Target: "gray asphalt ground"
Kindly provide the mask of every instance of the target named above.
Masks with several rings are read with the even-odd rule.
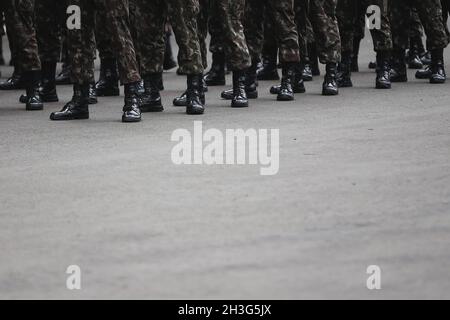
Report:
[[[205,116],[191,117],[184,114],[184,110],[171,107],[171,99],[182,92],[186,82],[173,71],[165,74],[164,114],[145,114],[143,123],[127,125],[120,122],[122,98],[104,98],[91,109],[91,120],[66,123],[48,121],[50,112],[60,109],[71,96],[71,87],[58,87],[61,103],[47,104],[44,112],[27,112],[17,101],[20,92],[0,92],[0,299],[51,298],[73,299],[88,298],[191,299],[343,299],[450,298],[450,83],[434,86],[415,79],[411,70],[409,84],[396,84],[391,92],[374,90],[374,74],[366,68],[373,55],[369,42],[364,42],[361,58],[361,73],[354,75],[355,88],[342,90],[339,97],[321,97],[321,77],[306,85],[308,92],[292,103],[276,103],[267,90],[274,82],[260,82],[260,99],[244,110],[233,110],[217,96],[223,88],[210,88]],[[274,176],[260,176],[258,166],[175,166],[171,160],[171,133],[178,128],[193,129],[193,120],[202,120],[205,129],[280,128],[280,172]],[[82,290],[69,291],[66,287],[66,268],[74,263],[82,269]],[[366,289],[366,267],[377,264],[382,270],[382,290]],[[12,68],[2,67],[3,80],[12,73]]]

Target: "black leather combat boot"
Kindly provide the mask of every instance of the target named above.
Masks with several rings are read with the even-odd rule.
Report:
[[[378,89],[391,89],[390,71],[390,57],[388,52],[378,52],[377,55],[377,65],[376,88]]]
[[[343,52],[341,62],[338,67],[338,71],[336,80],[339,88],[353,87],[353,85],[351,77],[351,73],[354,68],[352,66],[353,62],[352,60],[352,56],[350,52]]]
[[[258,93],[257,88],[258,84],[257,75],[257,64],[251,64],[253,65],[249,68],[248,68],[244,75],[245,79],[245,88],[247,99],[257,99],[258,97]],[[226,90],[221,93],[221,98],[227,100],[232,100],[234,97],[234,86],[233,88],[233,89]],[[233,84],[234,85],[234,81]]]
[[[39,86],[41,75],[41,71],[31,71],[22,73],[26,83],[26,98],[27,96],[26,105],[26,110],[28,111],[43,110],[43,102],[39,93]]]
[[[248,107],[249,105],[248,99],[246,93],[246,78],[245,71],[233,71],[233,97],[231,103],[231,107],[236,108],[241,108]]]
[[[96,104],[98,103],[97,92],[95,88],[95,83],[91,83],[89,87],[89,104]]]
[[[324,79],[323,86],[322,95],[327,96],[331,96],[338,95],[339,91],[338,86],[336,81],[337,69],[337,64],[335,63],[327,63],[326,66],[326,73]]]
[[[263,80],[261,81],[270,80],[280,80],[277,63],[278,57],[278,47],[272,47],[270,48],[266,48],[265,52],[262,58],[262,66],[257,72],[257,80]]]
[[[55,80],[57,85],[66,85],[71,84],[71,70],[72,68],[70,64],[68,63],[63,63],[61,72],[57,75]]]
[[[155,73],[153,74],[149,74],[144,76],[144,85],[145,91],[142,98],[142,103],[140,108],[142,112],[161,112],[164,110],[160,93],[160,84],[162,81],[162,73]]]
[[[120,96],[119,83],[119,79],[117,61],[116,59],[106,58],[101,60],[100,71],[100,77],[98,81],[95,85],[96,92],[98,97],[116,96]]]
[[[173,101],[173,105],[176,107],[186,107],[187,105],[187,89],[181,96],[174,99]],[[202,78],[202,89],[200,93],[200,100],[204,106],[205,102],[206,104],[205,97],[205,92],[209,91],[208,90],[208,86],[207,88],[204,78]]]
[[[431,51],[431,72],[430,83],[433,84],[442,84],[446,82],[446,74],[444,66],[444,62],[443,53],[444,49],[436,49]]]
[[[292,101],[295,99],[292,85],[294,81],[295,73],[295,64],[289,63],[283,65],[282,72],[282,77],[280,91],[277,96],[277,100],[280,101]]]
[[[205,81],[207,86],[221,86],[225,85],[225,55],[222,53],[214,53],[211,68],[209,72],[205,75]]]
[[[140,107],[141,103],[141,99],[139,91],[139,82],[134,83],[125,84],[125,104],[123,108],[122,122],[127,123],[141,122],[141,112]]]
[[[73,89],[73,95],[72,100],[65,105],[60,112],[54,112],[50,115],[50,119],[56,121],[78,120],[85,119],[89,119],[89,84],[83,85],[74,84]]]
[[[202,74],[196,75],[187,75],[187,100],[186,113],[190,115],[198,115],[203,114],[205,110],[205,106],[202,102],[201,96],[203,95],[202,88]]]
[[[22,75],[22,71],[21,73],[15,66],[12,76],[4,82],[0,84],[0,90],[15,90],[26,89],[26,82]]]
[[[57,102],[59,101],[56,89],[55,77],[56,73],[56,61],[54,62],[42,62],[41,78],[41,82],[39,90],[39,94],[41,98],[42,102]],[[22,95],[19,99],[21,103],[27,103],[28,98],[27,95]]]
[[[407,68],[405,54],[405,50],[401,49],[399,49],[394,52],[393,61],[393,65],[391,69],[391,82],[395,83],[398,82],[406,82],[408,81],[407,74]]]
[[[295,73],[294,80],[292,86],[294,94],[295,93],[305,93],[306,91],[304,83],[303,72],[304,68],[303,64],[300,63],[296,65],[295,69]],[[275,85],[270,88],[270,93],[276,95],[278,95],[281,91],[281,85]]]
[[[407,61],[409,69],[421,69],[423,68],[423,64],[420,58],[418,49],[413,47],[408,52],[407,57]]]
[[[416,71],[415,78],[418,79],[430,79],[432,75],[432,71],[430,66],[425,66],[424,68]]]

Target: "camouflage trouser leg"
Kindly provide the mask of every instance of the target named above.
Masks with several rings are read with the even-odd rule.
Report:
[[[407,49],[409,45],[409,29],[413,6],[416,8],[423,25],[427,39],[427,44],[428,50],[445,48],[448,44],[449,41],[443,21],[442,6],[440,0],[423,0],[417,1],[397,0],[391,4],[392,10],[392,15],[394,42],[394,47],[399,50]]]
[[[34,25],[34,9],[35,5],[34,0],[3,0],[5,1],[2,5],[4,6],[6,23],[11,34],[14,38],[14,49],[16,54],[15,58],[16,65],[20,65],[20,69],[23,71],[37,71],[41,69],[41,64],[38,53],[38,47],[36,33]]]
[[[361,2],[358,0],[339,0],[338,7],[338,17],[340,25],[342,44],[342,52],[353,53],[353,40],[356,34],[354,26],[358,23],[357,21],[362,12],[366,12],[366,10],[369,6],[374,5],[379,6],[381,10],[381,28],[371,30],[371,35],[373,40],[374,50],[377,52],[383,52],[392,50],[392,38],[389,14],[389,3],[385,0],[365,0]]]
[[[419,16],[416,8],[413,8],[410,22],[409,33],[409,37],[412,38],[422,38],[423,36],[423,27]]]
[[[443,20],[446,32],[448,37],[450,38],[450,32],[448,26],[448,19],[450,12],[450,0],[441,0],[442,7],[443,13]]]
[[[140,28],[139,17],[141,13],[141,12],[136,0],[129,0],[129,7],[130,27],[130,31],[133,42],[138,63],[138,65],[141,60],[141,56],[142,56],[140,43],[138,40],[138,35]]]
[[[39,50],[39,55],[42,62],[56,62],[60,59],[62,47],[62,31],[65,27],[64,22],[64,18],[66,14],[66,8],[61,0],[36,0],[35,17],[36,15],[36,31]]]
[[[299,40],[300,55],[304,61],[308,56],[308,24],[309,0],[295,0],[294,2],[295,18]]]
[[[84,0],[76,0],[68,1],[66,0],[66,5],[76,5],[80,7],[81,11],[81,29],[66,30],[66,36],[68,56],[69,61],[72,66],[71,80],[74,84],[85,85],[95,82],[94,73],[95,40],[94,34],[95,20],[95,6],[94,1]]]
[[[243,23],[242,23],[245,11],[245,0],[218,0],[218,11],[221,23],[224,28],[224,35],[227,61],[232,70],[244,70],[251,66],[251,60],[245,37]]]
[[[357,0],[339,0],[338,3],[336,13],[340,32],[341,42],[341,53],[351,53],[353,50],[353,41],[355,37],[355,33],[356,31],[354,27],[355,23],[358,13],[358,8],[359,6]]]
[[[210,40],[209,51],[214,54],[225,53],[224,43],[223,32],[223,27],[220,23],[220,19],[218,15],[217,8],[217,2],[220,0],[209,0],[209,18],[208,27],[211,38]]]
[[[414,0],[413,2],[416,8],[422,22],[427,38],[427,46],[428,50],[440,49],[448,47],[449,41],[448,30],[446,25],[444,25],[443,11],[442,4],[440,0]]]
[[[113,49],[110,42],[110,38],[109,31],[104,27],[106,24],[106,14],[104,10],[97,10],[95,14],[95,33],[96,47],[99,52],[99,56],[101,60],[110,59],[114,59],[115,55]]]
[[[276,35],[273,33],[274,27],[274,21],[272,21],[272,17],[268,12],[268,10],[266,10],[264,21],[264,40],[262,52],[262,57],[269,57],[278,53],[278,47]]]
[[[167,10],[165,6],[161,8],[156,8],[152,1],[144,0],[135,0],[140,13],[137,17],[137,22],[140,27],[138,31],[138,42],[140,43],[141,53],[141,58],[140,62],[141,66],[141,72],[144,77],[150,74],[159,73],[163,72],[165,45],[165,40],[164,36],[167,19]]]
[[[106,23],[105,28],[110,31],[110,45],[115,49],[115,53],[118,60],[121,82],[125,84],[137,82],[141,80],[139,73],[134,47],[129,27],[129,8],[127,0],[108,0],[108,5],[105,6],[104,0],[71,0],[69,4],[81,6],[81,29],[67,30],[67,35],[69,56],[72,63],[72,82],[80,84],[86,84],[94,82],[95,37],[94,35],[95,23],[95,14],[96,10],[104,10],[106,17]]]
[[[165,24],[168,17],[172,26],[179,49],[178,60],[180,67],[180,71],[185,74],[200,74],[204,71],[198,31],[197,20],[199,12],[199,4],[198,0],[157,0],[151,1],[143,0],[139,0],[139,4],[141,8],[145,8],[146,21],[145,26],[147,32],[143,32],[144,36],[140,37],[140,41],[143,48],[142,64],[143,74],[163,72],[164,52],[165,46],[164,42]]]
[[[392,41],[392,36],[390,18],[389,14],[390,10],[390,2],[393,1],[385,0],[364,0],[364,9],[372,5],[380,6],[381,12],[381,28],[371,30],[371,34],[373,41],[374,51],[378,52],[382,52],[391,51],[393,46]]]
[[[207,0],[200,0],[200,12],[198,16],[198,20],[197,24],[198,28],[198,33],[201,51],[202,61],[204,70],[205,69],[206,69],[208,65],[207,56],[207,47],[206,40],[208,33],[208,29],[209,7],[209,1]]]
[[[310,4],[311,8],[310,17],[316,37],[316,42],[321,63],[327,63],[329,62],[336,63],[340,61],[341,47],[341,43],[338,24],[336,16],[336,12],[337,0],[311,0]]]
[[[297,27],[295,23],[294,0],[248,0],[251,14],[246,15],[246,32],[247,42],[252,49],[256,51],[252,53],[252,57],[259,56],[262,50],[264,34],[264,15],[266,9],[269,14],[273,23],[273,33],[277,35],[277,42],[279,46],[280,61],[283,63],[296,63],[300,61],[300,52],[298,38]]]
[[[257,15],[261,14],[261,12],[265,13],[265,8],[257,14],[254,9],[255,1],[250,0],[246,0],[246,5],[244,18],[243,22],[244,30],[244,34],[246,38],[247,45],[251,59],[252,63],[256,63],[260,61],[264,43],[265,38],[264,35],[264,17],[258,17]],[[260,6],[264,6],[262,2]],[[218,0],[211,0],[216,1]]]
[[[179,49],[178,54],[178,62],[180,66],[180,72],[187,74],[198,74],[203,73],[203,62],[198,32],[197,19],[200,12],[199,2],[195,0],[181,1],[183,0],[172,0],[168,1],[158,0],[151,1],[143,0],[137,0],[139,6],[144,12],[141,16],[141,30],[139,38],[142,48],[142,60],[141,65],[143,74],[162,73],[164,64],[165,38],[165,25],[168,17],[172,26]]]
[[[128,0],[107,0],[107,2],[103,3],[106,9],[106,27],[110,32],[111,45],[114,49],[118,63],[121,82],[124,84],[133,83],[141,81],[137,59],[136,51],[134,45],[131,29],[130,14],[129,8],[130,8]],[[96,0],[102,2],[106,0]]]

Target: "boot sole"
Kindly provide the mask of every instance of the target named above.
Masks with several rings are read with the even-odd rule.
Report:
[[[278,96],[277,97],[277,101],[284,102],[294,101],[295,99],[294,97]]]
[[[430,84],[443,84],[447,81],[445,79],[443,80],[437,80],[430,78]]]
[[[258,99],[258,93],[257,91],[255,92],[246,92],[247,98],[248,99]],[[233,98],[233,96],[227,96],[221,95],[221,98],[225,100],[232,100]]]
[[[322,96],[335,96],[339,95],[339,92],[337,91],[323,91],[322,94]]]
[[[232,102],[231,107],[234,108],[247,108],[249,107],[249,103],[248,102],[244,103],[242,103]]]
[[[44,108],[43,104],[39,104],[41,105],[27,105],[26,108],[27,111],[40,111],[44,109]]]
[[[390,85],[386,85],[376,84],[376,89],[390,89],[393,87]]]
[[[431,79],[431,75],[427,76],[417,76],[416,74],[415,78],[421,80],[427,80]]]
[[[56,118],[52,115],[50,116],[50,120],[55,121],[63,121],[80,120],[88,120],[89,118],[89,114],[87,115],[82,115],[74,117],[60,118]]]
[[[122,117],[122,122],[125,123],[134,123],[141,122],[142,119],[130,119]]]
[[[204,114],[204,110],[195,110],[188,108],[186,110],[186,114],[191,115],[200,115]]]

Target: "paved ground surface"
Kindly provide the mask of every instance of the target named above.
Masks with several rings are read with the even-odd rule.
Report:
[[[247,110],[231,110],[227,103],[217,98],[222,88],[212,88],[208,94],[208,111],[203,117],[191,118],[169,103],[184,88],[184,80],[172,72],[165,75],[167,89],[164,93],[166,112],[159,114],[146,114],[143,123],[131,125],[120,124],[121,99],[107,98],[91,109],[92,120],[67,123],[53,123],[48,120],[49,113],[60,108],[70,97],[70,87],[59,87],[61,103],[49,104],[43,112],[26,112],[17,101],[20,92],[0,92],[0,298],[135,298],[168,299],[243,298],[266,299],[329,298],[450,298],[450,83],[436,87],[419,81],[396,85],[392,91],[373,90],[374,75],[365,67],[373,55],[365,43],[361,60],[362,72],[354,75],[355,88],[343,90],[338,98],[320,97],[321,78],[307,84],[308,94],[298,95],[295,103],[277,104],[267,91],[272,82],[260,83],[261,98]],[[171,161],[171,133],[178,128],[193,129],[193,119],[203,120],[205,128],[280,128],[280,172],[277,176],[263,177],[256,166],[175,166]],[[82,268],[82,291],[66,290],[66,267],[74,263]],[[382,270],[382,291],[369,291],[366,287],[366,267],[378,264]],[[3,79],[11,73],[11,68],[2,67]]]

